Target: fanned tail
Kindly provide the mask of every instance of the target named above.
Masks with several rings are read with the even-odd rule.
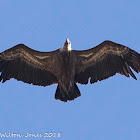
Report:
[[[69,100],[73,100],[78,97],[82,95],[81,94],[76,84],[74,84],[74,90],[71,90],[67,92],[64,90],[62,89],[64,88],[62,88],[58,85],[57,88],[55,95],[55,99],[58,99],[64,102],[67,102]],[[60,87],[61,89],[60,91]]]

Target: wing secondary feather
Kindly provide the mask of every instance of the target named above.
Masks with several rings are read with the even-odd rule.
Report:
[[[42,52],[36,51],[28,47],[23,44],[19,44],[1,53],[0,54],[0,73],[1,71],[0,81],[5,82],[5,81],[11,79],[9,78],[14,78],[23,82],[35,85],[45,86],[57,83],[57,78],[56,78],[54,70],[52,66],[55,62],[54,57],[57,52],[57,50],[52,52]]]
[[[140,54],[139,54],[135,51],[125,46],[109,41],[104,41],[104,42],[100,44],[94,48],[88,50],[82,51],[77,51],[73,52],[76,54],[76,70],[75,81],[82,84],[87,84],[90,77],[90,83],[92,83],[103,80],[116,74],[117,73],[124,75],[128,78],[130,74],[135,80],[136,78],[136,77],[131,70],[131,67],[136,73],[140,72]]]

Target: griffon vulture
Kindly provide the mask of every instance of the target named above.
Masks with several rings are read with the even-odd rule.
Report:
[[[1,53],[0,54],[0,72],[1,74],[0,79],[3,83],[7,80],[14,78],[20,81],[31,84],[36,85],[42,86],[46,86],[54,84],[58,84],[55,95],[55,99],[58,99],[65,102],[69,100],[73,100],[81,95],[81,94],[76,84],[78,83],[83,84],[87,84],[89,80],[91,84],[105,79],[110,77],[118,73],[126,76],[127,77],[132,76],[135,80],[136,77],[131,70],[132,68],[136,73],[140,72],[140,54],[133,50],[125,46],[115,43],[111,41],[105,41],[93,48],[86,50],[81,51],[71,50],[71,42],[67,38],[63,47],[54,51],[48,52],[42,52],[34,50],[30,48],[23,44],[19,44]]]

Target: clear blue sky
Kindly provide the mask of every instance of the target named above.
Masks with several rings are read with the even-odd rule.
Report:
[[[135,73],[138,79],[137,81],[131,78],[127,78],[120,75],[116,75],[106,80],[90,85],[77,85],[83,95],[71,102],[64,103],[53,98],[56,90],[56,85],[45,87],[40,87],[26,84],[13,79],[8,81],[4,84],[0,83],[0,133],[9,132],[24,134],[28,133],[39,133],[52,132],[61,133],[61,137],[57,138],[50,138],[53,140],[102,140],[140,140],[140,75]],[[45,51],[51,51],[57,49],[63,45],[66,38],[69,38],[72,43],[72,48],[79,50],[87,49],[95,46],[105,40],[110,40],[127,46],[135,50],[140,53],[140,0],[119,0],[115,1],[111,0],[88,0],[84,1],[78,0],[54,0],[4,0],[0,2],[0,52],[1,52],[19,43],[23,43],[36,50]],[[29,138],[22,137],[12,139],[29,140],[34,140],[37,138]],[[41,137],[37,140],[44,140],[49,138]]]

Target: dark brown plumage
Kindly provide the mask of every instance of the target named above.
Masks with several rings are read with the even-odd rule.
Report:
[[[31,84],[36,85],[42,86],[46,86],[54,84],[59,84],[56,91],[55,98],[65,102],[68,100],[73,100],[81,95],[76,83],[87,84],[89,79],[91,84],[102,80],[112,76],[118,73],[126,76],[127,77],[132,76],[135,80],[136,78],[131,69],[132,68],[136,73],[140,72],[140,54],[133,50],[129,48],[119,44],[109,41],[105,41],[97,46],[91,49],[82,51],[71,50],[71,42],[67,39],[63,47],[57,50],[50,52],[41,52],[33,50],[23,44],[17,45],[1,53],[0,54],[0,73],[1,71],[0,81],[4,82],[12,78]]]

